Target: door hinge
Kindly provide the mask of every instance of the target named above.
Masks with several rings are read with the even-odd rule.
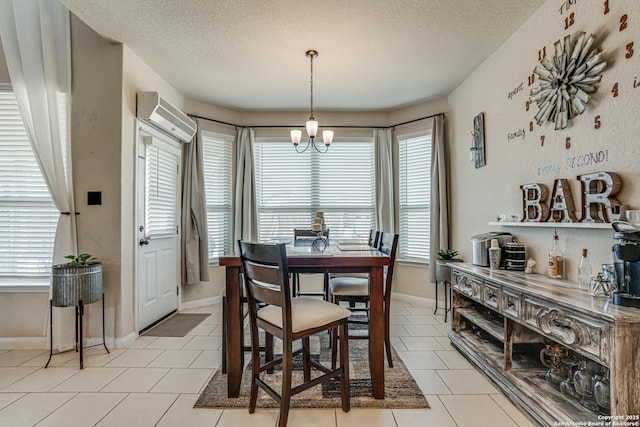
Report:
[[[176,289],[176,293],[179,297],[179,286],[177,286]]]
[[[179,226],[176,226],[176,234],[179,234]]]

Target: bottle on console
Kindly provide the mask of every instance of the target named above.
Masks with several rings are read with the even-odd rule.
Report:
[[[582,249],[582,256],[578,268],[578,281],[579,289],[585,291],[589,291],[590,287],[591,277],[592,271],[592,267],[587,257],[587,249]]]
[[[561,279],[564,277],[564,261],[563,252],[559,248],[559,239],[556,231],[554,230],[553,244],[552,248],[549,253],[549,261],[548,276],[552,278],[556,278]]]

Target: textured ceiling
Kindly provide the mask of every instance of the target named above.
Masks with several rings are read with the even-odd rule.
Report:
[[[187,97],[235,109],[292,109],[307,108],[309,104],[309,59],[304,55],[307,49],[319,50],[319,55],[314,61],[314,103],[317,109],[354,110],[386,110],[444,96],[450,93],[547,0],[315,0],[61,0],[72,12],[105,38],[125,44],[181,93]]]

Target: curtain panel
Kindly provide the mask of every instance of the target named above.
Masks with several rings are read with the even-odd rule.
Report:
[[[182,194],[182,233],[181,240],[183,257],[182,258],[182,284],[187,285],[210,281],[209,270],[208,237],[206,202],[206,192],[204,179],[203,152],[201,133],[199,129],[190,144],[183,144],[183,171]],[[200,123],[198,119],[198,127],[200,130]]]
[[[433,118],[432,138],[431,195],[430,247],[430,258],[429,281],[435,283],[435,262],[439,248],[449,248],[449,201],[448,178],[448,155],[444,140],[444,120],[443,116],[439,115]]]
[[[234,215],[233,236],[234,248],[236,248],[239,239],[255,242],[258,237],[257,224],[256,189],[254,165],[253,152],[253,145],[255,141],[255,133],[253,129],[249,128],[239,128],[237,132],[236,143],[236,169]]]
[[[55,205],[61,214],[58,222],[55,237],[52,264],[64,263],[64,255],[77,254],[77,236],[72,173],[70,131],[71,95],[71,64],[70,19],[68,10],[56,0],[2,0],[0,4],[0,32],[11,82],[34,155]],[[58,310],[60,318],[55,321],[57,329],[55,346],[61,350],[73,348],[73,337],[63,333],[73,327],[75,316],[68,310]]]
[[[391,233],[395,232],[394,226],[395,222],[394,217],[395,201],[393,179],[393,132],[391,127],[384,129],[374,129],[373,133],[375,156],[375,186],[376,222],[376,226],[378,230]]]

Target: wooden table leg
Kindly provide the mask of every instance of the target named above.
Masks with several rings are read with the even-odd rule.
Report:
[[[370,267],[370,274],[369,282],[370,290],[370,309],[369,342],[369,361],[373,392],[373,397],[377,399],[384,399],[384,356],[385,352],[384,345],[384,336],[385,332],[384,323],[384,292],[383,267]]]
[[[239,278],[240,268],[227,266],[226,269],[226,291],[227,307],[226,314],[227,318],[225,323],[227,327],[225,334],[226,340],[227,386],[227,394],[229,398],[234,398],[239,396],[240,392],[240,386],[244,361],[244,354],[242,348],[242,313],[240,301],[240,289]]]

